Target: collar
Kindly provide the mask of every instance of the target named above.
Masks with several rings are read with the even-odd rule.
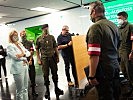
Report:
[[[104,16],[97,16],[95,20],[96,20],[96,22],[102,19],[106,19],[106,17]]]
[[[120,29],[124,28],[128,23],[129,22],[125,22],[120,26],[119,27]]]
[[[46,34],[42,34],[42,38],[44,38],[48,36],[49,34],[44,35]]]

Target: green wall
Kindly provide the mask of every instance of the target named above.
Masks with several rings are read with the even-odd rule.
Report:
[[[133,16],[132,18],[133,14],[133,0],[114,0],[116,1],[108,2],[106,3],[105,1],[104,5],[106,10],[104,11],[106,11],[105,14],[107,18],[108,19],[115,23],[116,25],[117,23],[117,13],[118,13],[122,11],[126,11],[128,14],[128,21],[132,23],[133,23]]]

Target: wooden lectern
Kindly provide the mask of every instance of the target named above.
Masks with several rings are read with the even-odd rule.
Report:
[[[77,36],[72,36],[73,48],[74,56],[76,67],[77,74],[78,80],[79,88],[83,88],[86,83],[87,83],[87,79],[84,71],[84,68],[89,65],[89,56],[87,51],[86,36],[87,35],[79,35]]]

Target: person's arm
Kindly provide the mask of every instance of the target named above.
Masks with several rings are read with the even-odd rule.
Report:
[[[30,60],[31,61],[33,57],[34,53],[34,50],[30,50],[30,55],[31,53],[29,61]]]
[[[36,41],[36,52],[38,64],[40,65],[41,63],[40,51],[40,47],[39,36]]]
[[[99,61],[99,57],[101,53],[101,45],[100,47],[101,42],[102,38],[101,40],[101,35],[99,34],[101,34],[98,26],[92,26],[91,29],[90,28],[87,35],[88,39],[87,44],[88,48],[89,62],[89,74],[88,79],[89,77],[89,82],[91,85],[95,85],[99,84],[96,78],[96,74],[97,68]]]
[[[28,57],[31,55],[30,53],[26,48],[25,50],[25,56]]]
[[[131,36],[130,40],[132,41],[132,45],[131,52],[129,55],[129,60],[133,60],[133,25],[130,25],[129,28],[131,32]]]
[[[58,50],[64,49],[68,47],[69,46],[66,42],[66,44],[62,44],[62,39],[60,35],[59,35],[57,39],[58,46]]]
[[[7,55],[13,59],[15,60],[22,61],[26,60],[26,58],[25,57],[21,57],[19,58],[15,55],[18,55],[14,49],[10,44],[7,48]],[[20,54],[19,53],[19,55],[20,55]]]
[[[55,55],[57,63],[59,62],[59,54],[58,49],[59,48],[55,47]]]
[[[64,49],[68,47],[70,45],[66,44],[64,45],[58,45],[58,49],[61,50],[59,49]]]
[[[34,54],[34,50],[32,42],[28,42],[30,43],[30,49],[29,47],[30,54],[29,61],[33,61],[32,60]]]
[[[36,47],[36,52],[38,64],[41,64],[40,52],[37,46]]]
[[[70,46],[72,46],[72,41],[70,41],[70,42],[64,45],[58,45],[58,49],[61,50],[59,49],[64,49]]]
[[[96,71],[98,64],[99,60],[99,56],[90,56],[90,60],[89,58],[90,62],[89,69],[90,70],[89,75],[89,77],[95,77]]]

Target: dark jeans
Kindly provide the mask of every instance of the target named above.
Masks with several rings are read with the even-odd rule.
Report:
[[[34,59],[32,57],[32,65],[29,65],[29,76],[31,83],[32,86],[35,86],[35,77],[36,75],[34,63]]]
[[[49,79],[49,71],[51,68],[52,78],[54,83],[56,84],[58,81],[58,77],[57,70],[58,70],[56,61],[54,57],[55,56],[51,57],[45,57],[41,59],[42,61],[42,70],[44,75],[44,79],[45,83],[43,84],[48,85],[50,84]]]
[[[70,57],[63,57],[65,65],[65,71],[68,83],[70,80],[71,82],[70,73],[70,63],[72,67],[72,72],[74,79],[74,80],[77,85],[78,82],[76,70],[75,61],[74,63],[74,59],[71,55]]]
[[[6,60],[7,59],[4,58],[0,59],[0,79],[1,77],[1,65],[4,71],[4,75],[7,76],[6,65]]]

